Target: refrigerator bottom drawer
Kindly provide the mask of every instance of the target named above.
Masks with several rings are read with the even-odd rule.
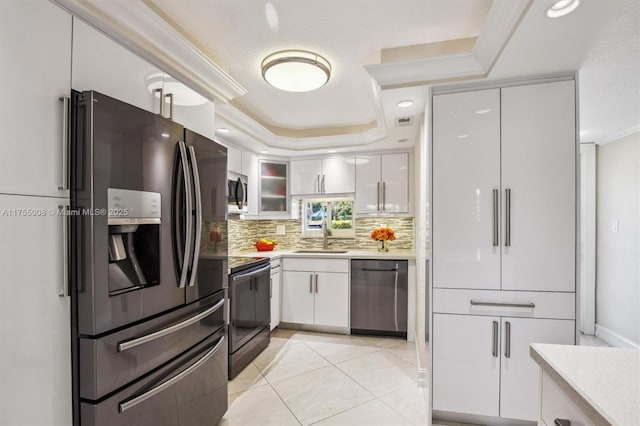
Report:
[[[85,426],[177,425],[175,426],[217,424],[227,410],[227,382],[228,352],[226,327],[224,327],[164,366],[120,391],[99,402],[81,401],[80,412],[80,423]]]

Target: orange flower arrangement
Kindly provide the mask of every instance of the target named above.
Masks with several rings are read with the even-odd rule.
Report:
[[[396,239],[394,230],[389,227],[381,227],[374,229],[371,233],[371,239],[378,241],[392,241]]]

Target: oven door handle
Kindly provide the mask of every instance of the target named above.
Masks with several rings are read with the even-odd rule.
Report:
[[[224,305],[225,299],[223,298],[212,307],[198,314],[183,321],[141,337],[135,338],[128,340],[122,341],[117,344],[117,351],[120,352],[133,348],[173,333],[200,321],[204,318],[212,314],[218,310]]]
[[[267,265],[257,270],[253,271],[252,271],[248,273],[236,275],[233,276],[232,281],[236,281],[242,279],[254,276],[264,272],[270,269],[271,265]]]
[[[186,377],[202,366],[206,362],[218,351],[224,342],[225,337],[221,336],[217,344],[197,361],[189,367],[180,373],[157,386],[144,393],[130,399],[124,401],[118,404],[118,411],[121,413],[131,408],[152,397],[162,391],[170,387]]]

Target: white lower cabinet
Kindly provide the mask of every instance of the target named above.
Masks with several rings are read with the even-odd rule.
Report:
[[[0,425],[72,425],[71,375],[70,298],[58,294],[64,292],[63,271],[63,216],[57,216],[58,205],[68,204],[68,200],[55,198],[0,195],[0,238],[4,243],[0,245],[0,269],[2,273],[2,284],[0,288],[0,339],[2,346],[0,353],[0,375],[3,384],[0,388]]]
[[[529,344],[537,343],[574,344],[575,321],[571,320],[448,314],[434,314],[433,353],[433,410],[484,416],[536,421],[538,417],[539,368],[529,355]]]
[[[324,326],[349,328],[349,284],[348,259],[306,259],[285,259],[282,286],[282,322],[306,325]]]
[[[270,303],[271,315],[270,330],[272,330],[279,325],[281,314],[281,276],[280,267],[281,263],[280,259],[271,260],[271,275],[270,280],[271,289],[270,293],[271,297],[271,305]]]

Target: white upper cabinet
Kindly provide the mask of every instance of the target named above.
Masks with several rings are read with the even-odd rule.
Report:
[[[331,156],[323,159],[301,160],[294,160],[290,162],[291,174],[291,194],[328,194],[351,193],[355,192],[355,161],[354,157]]]
[[[239,150],[233,147],[229,146],[227,148],[227,164],[228,172],[234,172],[232,173],[242,174],[242,157],[243,153]]]
[[[241,155],[241,174],[247,177],[247,201],[248,205],[247,210],[247,214],[254,215],[258,214],[259,206],[259,186],[258,159],[255,154],[248,152],[243,152]]]
[[[559,82],[507,88],[502,89],[502,199],[505,204],[504,232],[509,231],[509,242],[505,234],[502,247],[502,289],[575,292],[576,202],[576,141],[575,90],[573,81]],[[505,202],[508,190],[510,194],[509,203]]]
[[[433,236],[434,252],[439,254],[434,257],[434,287],[493,289],[500,289],[500,237],[498,217],[500,210],[499,202],[500,180],[500,89],[433,96]]]
[[[409,153],[399,153],[391,154],[364,156],[359,156],[355,159],[356,167],[356,214],[409,213]]]
[[[5,193],[59,197],[68,196],[65,190],[59,190],[65,179],[63,124],[66,114],[63,110],[63,102],[58,98],[70,96],[72,19],[70,15],[49,1],[0,1],[0,78],[3,96],[3,100],[0,104],[0,114],[3,120],[2,154],[0,158],[0,193]]]
[[[179,81],[165,73],[163,76],[162,94],[164,103],[162,112],[163,116],[183,125],[185,127],[210,139],[215,139],[215,103],[202,96]]]
[[[433,211],[434,287],[575,292],[576,156],[575,128],[576,124],[574,81],[557,82],[433,96]]]
[[[80,91],[94,90],[151,112],[160,113],[160,98],[159,93],[152,93],[153,88],[162,86],[165,74],[159,69],[140,58],[98,31],[74,17],[73,24],[73,59],[71,88]]]
[[[59,198],[0,195],[0,235],[3,242],[0,246],[0,269],[2,273],[2,284],[0,288],[0,338],[2,345],[0,352],[0,376],[3,384],[0,388],[0,423],[4,425],[50,425],[63,426],[72,424],[71,336],[70,299],[67,295],[63,275],[64,256],[63,243],[67,237],[63,232],[63,221],[69,218],[57,213],[59,205],[69,204],[69,200]],[[0,2],[3,6],[7,3],[27,3],[40,6],[52,6],[45,2]],[[33,212],[32,216],[18,214],[23,209]]]

